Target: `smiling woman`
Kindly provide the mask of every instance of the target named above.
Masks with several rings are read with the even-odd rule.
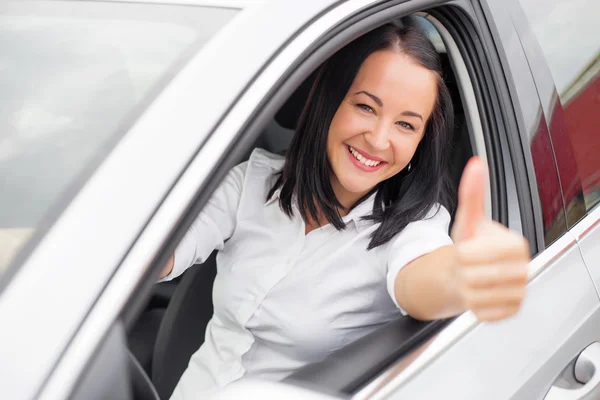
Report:
[[[479,159],[472,160],[463,174],[453,234],[456,244],[449,237],[448,186],[449,154],[454,115],[451,97],[442,76],[441,60],[433,45],[412,17],[385,24],[350,43],[320,66],[285,158],[257,148],[247,161],[234,167],[211,197],[165,266],[161,280],[171,280],[195,263],[203,263],[217,249],[217,271],[212,293],[214,312],[206,328],[204,344],[193,355],[171,398],[179,400],[203,397],[244,376],[280,380],[306,364],[314,363],[405,313],[422,320],[448,318],[471,308],[481,320],[498,320],[516,313],[523,298],[527,275],[528,248],[521,236],[488,219],[484,213],[485,167]]]
[[[388,24],[361,37],[335,54],[321,67],[289,151],[282,177],[273,188],[282,187],[282,209],[291,216],[291,193],[297,190],[300,211],[305,219],[315,222],[306,232],[325,221],[340,230],[345,226],[340,218],[375,192],[374,213],[364,217],[380,224],[369,244],[369,249],[382,245],[412,222],[422,220],[437,204],[453,211],[449,193],[449,148],[453,129],[453,106],[449,92],[442,78],[442,67],[435,48],[416,21],[408,19],[401,25]]]

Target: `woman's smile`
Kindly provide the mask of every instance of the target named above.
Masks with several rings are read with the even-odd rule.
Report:
[[[369,172],[373,172],[378,170],[383,167],[387,163],[379,158],[373,156],[362,150],[353,147],[349,145],[345,145],[348,151],[347,152],[350,159],[354,165],[363,171]]]

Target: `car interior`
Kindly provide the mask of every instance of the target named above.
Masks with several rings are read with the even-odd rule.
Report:
[[[205,263],[191,267],[181,276],[172,281],[155,284],[150,300],[134,325],[128,332],[128,343],[130,351],[130,363],[135,399],[167,399],[171,394],[188,363],[191,356],[203,343],[206,326],[212,315],[212,283],[216,274],[215,251]],[[406,315],[394,322],[332,354],[322,362],[304,367],[286,379],[287,382],[319,388],[324,391],[349,395],[362,387],[397,360],[431,337],[450,321],[419,322]],[[451,159],[452,185],[457,189],[462,171],[468,160],[477,151],[474,147],[472,124],[467,124],[468,114],[463,106],[465,76],[457,78],[455,58],[461,56],[447,51],[447,38],[431,25],[432,40],[440,53],[445,73],[444,78],[453,97],[456,119]],[[274,153],[284,153],[291,141],[295,127],[314,78],[313,73],[289,97],[286,103],[277,111],[252,148],[247,149],[246,160],[256,146]]]

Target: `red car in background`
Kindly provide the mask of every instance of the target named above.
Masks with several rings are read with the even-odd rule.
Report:
[[[558,187],[556,179],[547,179],[543,176],[536,176],[538,182],[546,182],[538,187],[542,205],[547,244],[555,239],[553,226],[562,226],[565,216],[570,227],[585,215],[586,207],[596,203],[600,196],[600,174],[597,169],[598,158],[600,154],[600,135],[593,134],[600,124],[600,52],[559,97],[555,95],[552,114],[548,119],[551,125],[547,128],[541,123],[539,129],[543,131],[549,128],[550,135],[536,133],[531,144],[534,165],[538,165],[545,160],[544,153],[554,150],[557,163],[560,167],[559,176],[562,188]],[[562,214],[562,204],[563,200],[567,211],[566,216]],[[538,168],[535,170],[548,172],[549,168]]]

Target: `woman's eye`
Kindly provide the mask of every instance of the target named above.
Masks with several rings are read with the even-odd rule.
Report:
[[[374,110],[369,106],[365,104],[357,104],[357,108],[358,107],[364,110],[365,111],[369,112],[373,112]]]
[[[414,127],[410,124],[409,123],[400,121],[401,122],[397,122],[397,124],[406,129],[413,130],[414,130]]]

